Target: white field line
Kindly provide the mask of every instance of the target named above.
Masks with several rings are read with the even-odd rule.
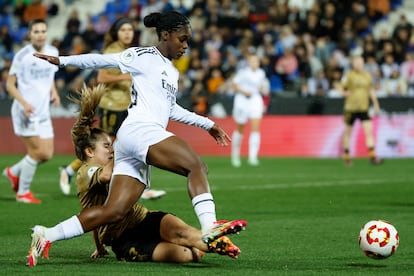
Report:
[[[229,186],[223,185],[218,186],[210,181],[210,185],[213,190],[234,190],[235,188],[239,190],[258,190],[262,189],[269,190],[285,189],[298,188],[327,187],[342,186],[365,185],[384,185],[389,183],[389,180],[369,179],[356,179],[354,180],[332,180],[309,182],[285,183],[252,183],[249,185],[239,185],[235,186],[227,185]],[[162,185],[162,187],[168,191],[185,191],[186,189],[185,181],[183,181],[183,185],[169,186]],[[163,182],[159,180],[154,180],[152,183],[152,187],[157,190],[157,183]],[[412,181],[408,179],[400,179],[397,181],[393,180],[393,183],[397,182],[402,183]]]
[[[219,179],[228,179],[229,174],[224,177],[218,175],[209,179],[210,185],[212,190],[234,190],[235,188],[239,190],[255,190],[262,189],[267,190],[307,188],[312,188],[342,186],[367,185],[384,185],[389,183],[390,179],[336,179],[320,181],[310,181],[289,183],[279,182],[276,180],[272,183],[260,183],[260,180],[256,183],[251,183],[252,180],[240,179],[240,182],[245,182],[249,184],[238,185],[236,186],[223,184],[217,185],[213,183]],[[182,185],[178,184],[174,185],[167,184],[171,181],[171,177],[166,175],[167,176],[158,176],[152,179],[151,187],[154,189],[164,189],[167,191],[187,191],[186,179],[182,177]],[[56,190],[60,190],[56,178],[47,177],[42,180],[43,184],[50,183],[56,184]],[[413,182],[412,179],[405,178],[401,178],[397,180],[392,180],[393,183]],[[72,181],[72,190],[76,190],[76,184]],[[238,178],[234,174],[232,178]],[[35,184],[39,186],[39,183]],[[258,179],[259,177],[254,177]]]

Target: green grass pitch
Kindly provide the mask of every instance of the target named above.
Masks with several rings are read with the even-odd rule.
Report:
[[[41,205],[16,203],[10,185],[3,176],[0,181],[0,207],[1,225],[0,274],[5,275],[218,275],[414,275],[414,193],[413,159],[390,159],[380,166],[371,166],[367,159],[355,159],[353,167],[345,167],[340,159],[262,158],[260,167],[250,167],[244,164],[240,169],[231,168],[229,158],[203,157],[209,167],[209,180],[215,199],[218,219],[244,219],[248,221],[247,230],[231,238],[241,249],[242,253],[238,259],[206,253],[201,263],[186,264],[132,263],[119,263],[113,254],[103,259],[94,260],[89,258],[94,249],[91,233],[70,240],[55,242],[50,250],[50,259],[40,259],[37,266],[32,268],[25,265],[27,252],[30,242],[30,228],[36,224],[51,226],[79,212],[80,207],[73,184],[72,195],[68,196],[61,194],[58,184],[58,167],[71,161],[72,156],[55,156],[51,161],[39,167],[32,185],[33,192],[44,201]],[[166,189],[167,195],[160,200],[143,202],[148,208],[168,211],[177,215],[193,226],[199,226],[186,191],[186,179],[171,173],[153,169],[152,188]],[[400,245],[395,255],[385,260],[373,260],[364,256],[357,243],[359,231],[363,224],[372,219],[387,219],[395,225],[400,234]],[[0,156],[0,169],[19,160],[22,156]]]

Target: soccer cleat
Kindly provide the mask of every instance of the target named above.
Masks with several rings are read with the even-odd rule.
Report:
[[[249,158],[248,160],[248,164],[251,166],[259,166],[260,164],[259,160],[256,158]]]
[[[235,245],[232,242],[228,237],[224,236],[222,236],[216,240],[207,244],[209,252],[217,253],[218,254],[223,255],[227,255],[232,258],[237,258],[241,252],[239,248]]]
[[[371,158],[371,160],[370,160],[372,165],[381,165],[383,162],[383,160],[375,156],[376,157]]]
[[[162,190],[158,190],[148,189],[150,190],[145,190],[142,194],[140,198],[144,200],[151,200],[158,199],[166,195],[166,191]]]
[[[11,169],[12,168],[8,167],[4,169],[3,174],[4,176],[8,178],[11,184],[11,188],[12,188],[14,192],[16,192],[18,191],[19,183],[19,177],[12,174]]]
[[[49,250],[51,246],[51,242],[45,238],[45,227],[37,225],[33,228],[31,245],[30,246],[27,258],[28,258],[27,266],[36,266],[39,257],[43,257],[47,259],[49,258]]]
[[[16,197],[16,201],[19,202],[25,203],[40,204],[41,202],[41,200],[34,197],[32,191],[31,193],[30,191],[25,194],[21,195],[17,194]]]
[[[66,171],[65,166],[59,168],[60,172],[60,182],[59,180],[60,188],[61,190],[64,195],[69,195],[70,193],[71,187],[70,182],[71,184],[71,176],[67,173],[67,169]]]
[[[352,160],[350,159],[344,159],[345,166],[350,167],[352,166]]]
[[[232,166],[236,168],[242,167],[241,166],[241,162],[240,158],[236,157],[232,157],[231,160]]]
[[[226,235],[238,233],[243,230],[244,230],[247,224],[248,223],[244,220],[239,220],[227,221],[221,220],[223,221],[217,221],[202,237],[203,241],[207,244],[214,241],[223,236]]]

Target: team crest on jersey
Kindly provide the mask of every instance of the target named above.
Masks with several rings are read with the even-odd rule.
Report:
[[[97,171],[99,167],[94,166],[89,168],[87,173],[89,178],[93,178],[92,177],[96,171]]]
[[[134,53],[132,51],[128,50],[124,51],[121,55],[121,59],[123,63],[127,64],[131,63],[134,59]]]

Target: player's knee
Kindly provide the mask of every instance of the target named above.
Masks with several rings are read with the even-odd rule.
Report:
[[[191,163],[189,166],[190,173],[191,172],[199,171],[205,174],[209,173],[208,172],[208,167],[206,163],[201,160],[201,158],[195,158]]]
[[[49,151],[50,152],[44,152],[46,151],[40,152],[39,151],[35,153],[35,159],[38,160],[39,163],[42,163],[47,161],[51,159],[53,155],[53,152]]]

